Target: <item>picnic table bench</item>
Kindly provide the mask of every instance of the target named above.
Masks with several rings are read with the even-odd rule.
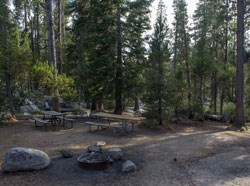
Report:
[[[71,126],[70,128],[73,128],[73,125],[74,119],[69,118],[61,116],[57,116],[57,117],[60,121],[61,122],[62,120],[63,127],[65,127],[65,123],[68,122],[72,125]]]
[[[43,127],[44,126],[46,131],[48,131],[48,126],[47,126],[50,122],[43,119],[37,117],[33,117],[33,118],[35,121],[35,126],[38,127]],[[37,124],[39,123],[43,125],[41,125]]]
[[[106,128],[113,128],[113,134],[116,135],[116,132],[118,128],[122,128],[122,126],[117,122],[104,123],[98,122],[88,121],[84,123],[88,124],[89,128],[89,132],[95,132],[91,130],[92,125],[93,126],[97,126],[97,129],[94,131],[98,131],[100,128],[101,126],[101,129]]]

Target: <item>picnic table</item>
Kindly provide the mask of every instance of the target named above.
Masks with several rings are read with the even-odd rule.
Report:
[[[43,111],[44,119],[46,119],[46,116],[49,116],[49,121],[50,121],[52,125],[56,126],[59,120],[57,119],[60,117],[62,117],[63,121],[63,126],[64,124],[64,119],[66,114],[64,113],[62,113],[54,111]]]
[[[71,125],[70,129],[71,128],[73,128],[73,119],[67,118],[65,117],[66,113],[62,113],[54,111],[44,111],[42,112],[43,116],[42,118],[34,117],[33,118],[35,121],[35,125],[36,127],[40,127],[45,126],[46,131],[47,131],[47,127],[49,123],[50,124],[56,129],[57,124],[58,125],[62,125],[65,129],[65,123],[66,121],[70,123]]]
[[[96,122],[85,122],[89,125],[89,129],[91,132],[91,125],[97,125],[99,129],[100,125],[101,127],[105,127],[105,126],[114,128],[114,135],[115,133],[115,129],[117,128],[121,128],[124,132],[128,132],[128,125],[131,124],[131,131],[133,131],[134,127],[134,123],[138,122],[145,119],[144,117],[138,117],[126,115],[121,115],[99,112],[100,113],[95,113],[90,116],[93,116],[91,117],[96,119]]]

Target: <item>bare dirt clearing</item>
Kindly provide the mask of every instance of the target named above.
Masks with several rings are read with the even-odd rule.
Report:
[[[224,130],[228,127],[220,123],[212,122],[199,123],[197,122],[190,122],[183,124],[177,124],[174,131],[170,131],[152,129],[148,129],[138,126],[135,128],[135,132],[117,137],[112,136],[112,130],[106,130],[93,133],[88,133],[88,127],[80,120],[74,124],[74,128],[69,130],[47,131],[35,128],[33,123],[16,123],[0,127],[0,162],[2,162],[6,151],[14,147],[26,147],[38,149],[47,153],[51,157],[52,162],[49,168],[39,171],[8,173],[0,173],[0,185],[6,185],[29,186],[34,185],[41,186],[45,186],[95,185],[139,185],[147,186],[158,185],[177,185],[188,185],[192,186],[197,185],[227,185],[225,186],[238,185],[247,186],[250,182],[250,132],[243,133]],[[138,167],[138,172],[126,174],[119,169],[119,163],[111,167],[105,171],[88,171],[80,169],[77,163],[77,155],[86,150],[88,146],[93,145],[98,141],[104,141],[108,144],[103,149],[114,147],[121,147],[125,153],[124,158],[129,159],[136,163]],[[67,149],[75,152],[75,157],[68,159],[61,158],[60,150]]]

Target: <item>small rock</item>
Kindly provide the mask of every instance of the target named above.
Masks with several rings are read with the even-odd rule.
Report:
[[[122,159],[123,155],[122,149],[120,148],[112,148],[108,150],[108,154],[113,160],[117,160]]]
[[[89,151],[87,152],[96,152],[101,153],[102,152],[102,148],[98,146],[89,146],[87,150]]]
[[[50,162],[50,159],[46,153],[42,151],[34,149],[21,147],[16,147],[18,148],[13,148],[6,152],[5,159],[2,165],[1,165],[3,173],[4,172],[12,172],[28,170],[38,170],[43,169],[49,166]]]
[[[132,161],[128,160],[124,162],[122,166],[122,172],[128,172],[135,171],[137,167],[136,166]]]
[[[106,144],[106,142],[104,141],[97,141],[96,146],[100,146],[99,147],[107,145]]]
[[[72,151],[68,150],[61,150],[60,152],[63,158],[72,158],[74,154]]]

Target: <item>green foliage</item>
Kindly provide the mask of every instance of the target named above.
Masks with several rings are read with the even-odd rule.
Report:
[[[247,132],[248,131],[248,127],[246,125],[242,125],[244,126],[241,126],[240,131],[243,132]]]
[[[230,102],[225,104],[224,103],[223,109],[223,113],[227,114],[229,117],[235,116],[235,109],[236,107],[234,103]]]
[[[245,113],[245,119],[246,121],[250,121],[250,108],[249,107],[245,107],[244,111]]]
[[[34,82],[43,87],[47,88],[52,94],[52,96],[56,96],[57,92],[55,91],[58,90],[61,96],[64,97],[71,97],[71,96],[76,94],[74,91],[74,80],[70,77],[68,77],[64,74],[60,74],[55,77],[54,72],[54,67],[52,66],[47,62],[38,62],[33,66],[32,71],[32,75]]]

